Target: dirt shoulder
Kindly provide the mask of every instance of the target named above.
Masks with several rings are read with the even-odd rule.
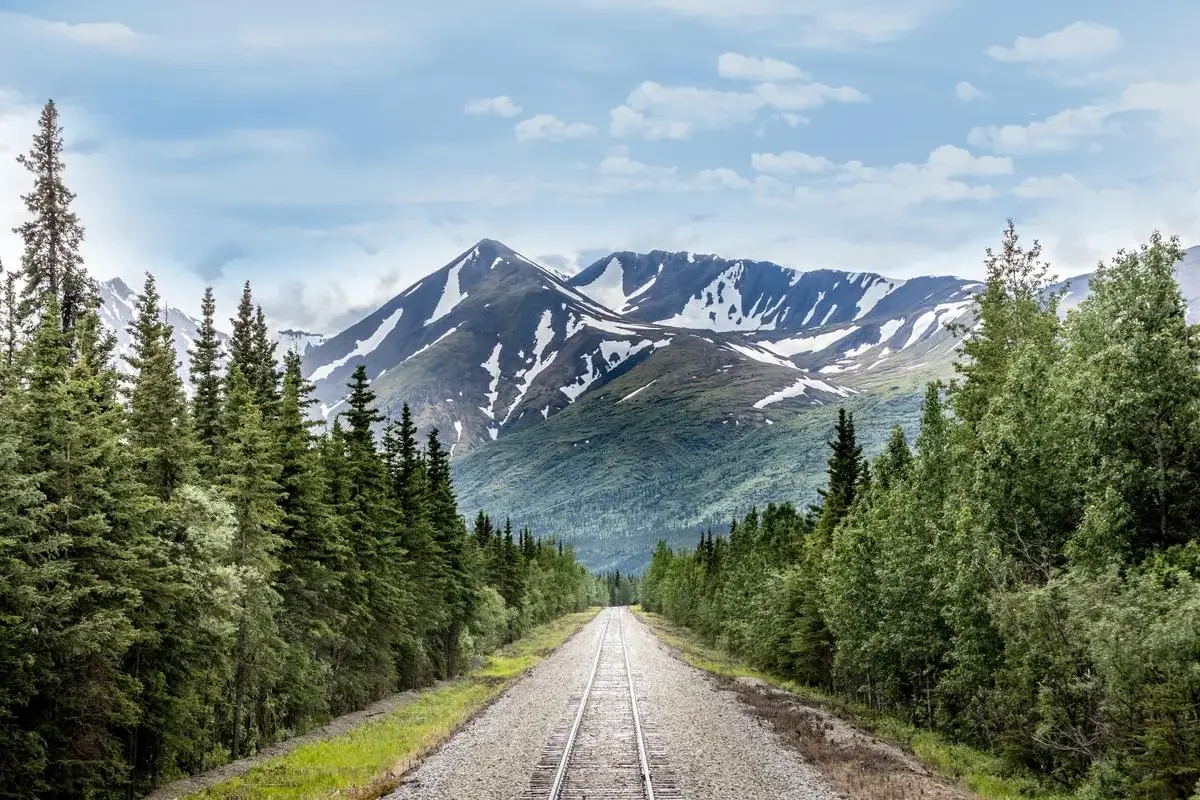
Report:
[[[689,641],[687,632],[675,628],[657,616],[638,611],[638,615],[664,643],[675,657],[709,674],[718,686],[735,694],[760,719],[768,723],[783,742],[797,751],[844,797],[873,800],[979,800],[979,796],[925,766],[917,756],[905,748],[870,735],[812,702],[759,678],[729,674],[736,671],[710,661],[713,651],[700,652],[700,646]]]

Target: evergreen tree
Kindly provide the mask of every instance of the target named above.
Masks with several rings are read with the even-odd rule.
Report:
[[[458,514],[450,476],[449,454],[441,447],[436,428],[429,433],[425,458],[430,489],[430,518],[434,534],[434,550],[439,561],[438,574],[441,583],[439,599],[443,617],[440,628],[442,672],[445,678],[454,674],[458,640],[472,613],[477,588],[467,552],[468,540],[465,524]]]
[[[275,414],[279,400],[279,387],[280,375],[276,354],[276,343],[270,340],[269,330],[262,307],[257,305],[252,331],[252,349],[255,366],[255,390],[257,401],[263,409],[265,417],[270,418]]]
[[[118,377],[109,365],[112,337],[102,336],[96,313],[85,309],[69,332],[62,331],[62,316],[56,298],[47,293],[39,324],[29,348],[29,393],[22,417],[24,473],[35,476],[36,488],[44,498],[36,539],[44,570],[54,575],[53,592],[38,616],[38,652],[47,654],[50,667],[40,678],[37,697],[22,710],[20,726],[44,741],[46,763],[42,778],[57,796],[86,796],[123,781],[124,762],[115,729],[136,722],[135,683],[121,669],[123,657],[138,636],[130,619],[138,601],[138,560],[147,543],[142,498],[123,440],[122,410],[117,397]]]
[[[190,351],[190,377],[193,389],[192,415],[195,441],[198,446],[198,465],[203,476],[211,480],[217,475],[223,431],[221,426],[222,414],[221,379],[219,364],[222,353],[221,344],[214,324],[215,312],[215,302],[211,286],[205,290],[202,302],[202,319],[194,346]]]
[[[323,665],[329,662],[337,648],[341,627],[340,579],[348,553],[326,499],[325,476],[311,430],[316,424],[308,419],[308,409],[316,402],[311,398],[312,385],[302,377],[300,356],[294,350],[285,356],[285,373],[277,423],[277,450],[280,466],[280,522],[278,530],[283,541],[277,583],[281,598],[280,627],[290,649],[287,663],[291,716],[297,720],[319,718],[329,713],[327,675]]]
[[[907,476],[912,460],[912,456],[903,429],[898,425],[893,428],[887,444],[882,454],[876,460],[875,473],[877,477],[878,484],[884,491]]]
[[[22,260],[23,285],[19,316],[23,322],[39,318],[38,310],[46,296],[53,297],[60,313],[62,330],[70,330],[78,317],[96,296],[96,287],[84,271],[79,251],[85,232],[70,207],[75,195],[64,184],[63,139],[57,106],[52,99],[43,107],[31,149],[25,154],[18,155],[17,162],[30,172],[34,181],[33,189],[22,197],[29,219],[12,230],[22,238],[24,245]]]
[[[162,501],[167,502],[186,478],[192,466],[192,444],[185,397],[178,373],[171,326],[161,320],[160,301],[153,276],[148,273],[142,293],[135,300],[135,317],[127,328],[132,340],[132,352],[125,359],[136,374],[128,391],[129,435],[139,472],[148,489]]]
[[[231,693],[230,730],[230,750],[233,758],[254,749],[262,732],[256,724],[279,672],[278,656],[281,646],[277,623],[279,597],[274,583],[279,567],[278,554],[283,543],[277,532],[280,521],[278,471],[270,434],[255,403],[253,388],[235,364],[230,369],[223,427],[227,434],[222,461],[221,486],[234,511],[236,525],[231,560],[239,580],[237,602],[238,614]]]
[[[229,347],[229,370],[227,374],[227,383],[231,378],[235,366],[255,394],[261,384],[257,368],[260,360],[255,338],[255,326],[256,318],[250,282],[246,280],[237,310],[237,316],[230,319],[232,334]]]
[[[3,279],[0,289],[0,394],[16,389],[17,379],[17,354],[21,341],[21,322],[17,295],[15,273],[5,273],[0,264],[0,275]]]

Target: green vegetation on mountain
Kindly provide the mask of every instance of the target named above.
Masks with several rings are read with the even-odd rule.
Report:
[[[978,325],[963,343],[955,382],[928,386],[912,450],[901,429],[872,463],[861,455],[858,432],[871,410],[838,416],[822,499],[808,510],[774,503],[733,523],[728,536],[704,536],[694,549],[674,550],[661,541],[640,584],[641,601],[754,665],[994,754],[1014,775],[1034,773],[1050,788],[1082,798],[1194,799],[1200,779],[1200,347],[1200,329],[1189,324],[1172,270],[1184,253],[1156,234],[1141,250],[1121,253],[1092,277],[1091,295],[1062,321],[1038,247],[1023,250],[1010,223],[1002,249],[987,259],[988,280],[977,300]]]
[[[15,230],[24,238],[20,294],[8,279],[0,305],[0,589],[0,798],[127,798],[139,796],[170,779],[229,761],[397,691],[456,676],[471,661],[542,623],[607,598],[606,586],[578,563],[570,547],[522,531],[518,549],[483,515],[472,536],[459,512],[445,452],[434,432],[423,446],[401,430],[402,447],[379,446],[372,428],[380,418],[362,365],[352,375],[346,411],[323,433],[309,421],[312,387],[302,379],[298,357],[288,355],[282,373],[248,284],[237,312],[227,366],[221,366],[211,293],[203,301],[204,322],[190,362],[196,393],[185,397],[172,337],[151,275],[136,300],[126,371],[117,370],[113,336],[101,327],[96,290],[77,252],[83,234],[63,181],[62,134],[53,103],[47,105],[30,154],[20,159],[36,188],[25,198],[29,219]]]

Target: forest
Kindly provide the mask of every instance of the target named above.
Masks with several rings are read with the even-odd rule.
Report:
[[[1010,221],[1000,251],[986,253],[987,278],[958,356],[954,381],[928,385],[915,443],[897,428],[881,453],[869,461],[856,442],[853,416],[840,412],[830,446],[826,486],[811,509],[774,504],[734,522],[727,537],[703,535],[695,548],[674,552],[662,541],[639,585],[642,602],[761,668],[992,752],[1014,771],[1037,774],[1055,792],[1083,798],[1199,798],[1200,753],[1200,330],[1190,324],[1173,269],[1183,256],[1177,241],[1156,235],[1137,251],[1119,253],[1092,278],[1090,296],[1063,317],[1038,243],[1025,250]]]
[[[311,393],[296,352],[279,355],[247,283],[223,353],[211,288],[201,302],[203,330],[188,355],[190,393],[178,374],[179,361],[152,274],[137,297],[131,352],[118,356],[113,335],[102,327],[97,291],[79,253],[84,234],[64,178],[63,137],[54,102],[45,105],[30,151],[17,159],[30,173],[26,221],[14,230],[25,244],[19,268],[5,273],[0,288],[0,773],[0,798],[137,798],[168,780],[227,762],[393,693],[457,675],[478,656],[555,617],[608,599],[610,589],[575,560],[572,549],[478,514],[470,530],[457,508],[447,452],[434,431],[419,443],[407,406],[399,420],[383,420],[361,365],[349,383],[346,407],[327,428],[310,420]]]

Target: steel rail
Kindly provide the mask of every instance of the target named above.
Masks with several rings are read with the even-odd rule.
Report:
[[[621,640],[633,716],[641,770],[647,800],[654,800],[655,797],[651,779],[640,717],[626,642],[623,632],[622,613],[618,611],[618,629]]]
[[[590,675],[579,704],[578,710],[568,736],[549,794],[549,800],[557,800],[561,791],[576,738],[591,692],[602,656],[606,635],[614,612],[610,609],[606,620]]]

